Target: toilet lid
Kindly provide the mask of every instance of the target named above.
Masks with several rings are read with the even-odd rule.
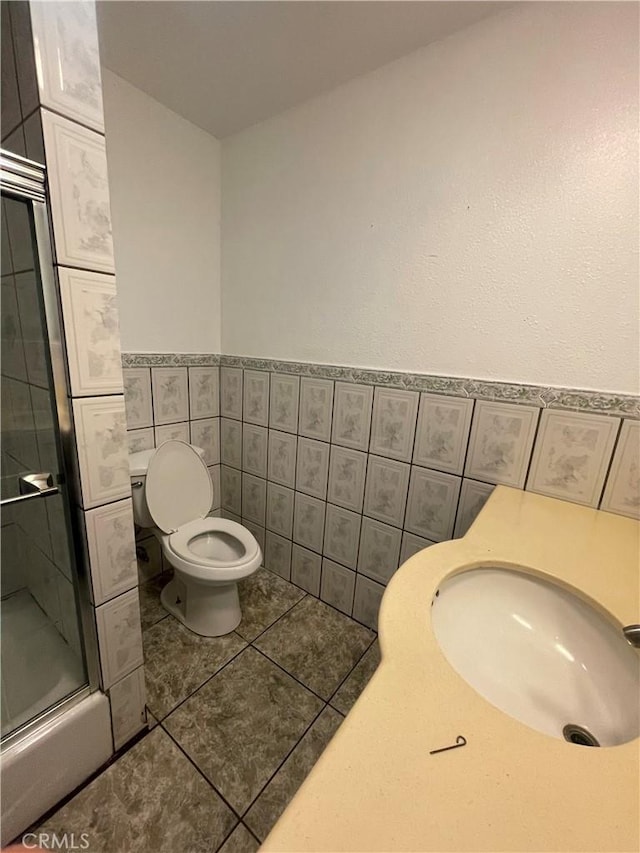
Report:
[[[177,531],[183,524],[206,516],[211,507],[213,499],[213,487],[208,470],[203,460],[194,448],[185,442],[177,440],[168,440],[161,445],[149,461],[145,487],[146,499],[150,514],[157,526],[165,533]]]

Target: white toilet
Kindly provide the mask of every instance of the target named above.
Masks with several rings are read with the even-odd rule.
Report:
[[[240,524],[226,519],[208,517],[213,499],[213,486],[200,449],[178,440],[168,440],[156,449],[134,453],[129,458],[132,487],[134,519],[138,525],[152,529],[159,540],[165,555],[175,569],[174,578],[162,591],[161,600],[164,607],[192,631],[203,636],[219,636],[234,631],[241,619],[237,582],[255,572],[261,564],[262,552],[254,536]]]

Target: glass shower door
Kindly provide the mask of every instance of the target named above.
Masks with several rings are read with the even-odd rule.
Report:
[[[1,323],[0,545],[1,551],[1,730],[3,739],[89,684],[81,630],[77,578],[72,548],[70,505],[62,461],[61,443],[43,291],[36,240],[34,201],[2,188]]]

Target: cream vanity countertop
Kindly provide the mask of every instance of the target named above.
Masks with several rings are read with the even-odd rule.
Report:
[[[393,577],[382,603],[379,626],[382,661],[373,678],[263,845],[260,851],[367,851],[612,851],[638,851],[640,844],[640,740],[609,748],[582,748],[537,732],[503,713],[477,694],[448,664],[437,644],[430,625],[430,603],[437,587],[447,575],[479,565],[518,565],[550,577],[606,608],[622,625],[640,622],[640,524],[633,520],[506,487],[497,487],[465,538],[442,543],[413,556]],[[429,751],[454,743],[458,734],[466,737],[467,746],[433,756]]]

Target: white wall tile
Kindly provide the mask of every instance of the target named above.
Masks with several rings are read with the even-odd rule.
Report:
[[[132,503],[130,498],[90,510],[84,513],[94,604],[98,605],[136,586],[138,582]]]
[[[155,446],[155,438],[153,428],[148,428],[132,430],[127,430],[128,453],[131,454],[154,448]]]
[[[474,400],[421,393],[420,406],[416,438],[413,457],[414,464],[458,475],[462,475],[473,409]]]
[[[366,487],[364,501],[364,511],[367,515],[398,527],[402,527],[407,499],[410,465],[370,455],[368,465]]]
[[[400,566],[411,557],[422,550],[434,544],[434,542],[406,531],[404,531],[402,537],[402,542],[399,561]]]
[[[97,395],[123,392],[119,328],[115,277],[103,274],[58,267],[68,361],[72,393],[75,396]]]
[[[48,0],[48,2],[31,2],[30,6],[41,104],[99,131],[104,131],[102,92],[95,4],[90,2],[80,3],[58,2]]]
[[[223,508],[232,512],[238,516],[242,515],[241,498],[242,488],[241,483],[242,473],[237,469],[222,465],[221,468],[221,500]]]
[[[235,420],[224,418],[220,418],[220,450],[222,463],[237,468],[242,468],[242,422]]]
[[[477,401],[475,407],[465,469],[465,476],[481,481],[512,486],[516,488],[523,488],[525,482],[539,414],[537,407],[482,401]]]
[[[111,686],[109,693],[113,737],[115,750],[120,748],[145,727],[147,723],[145,705],[146,698],[145,687],[144,667],[139,667],[131,673]]]
[[[114,273],[113,247],[107,166],[104,137],[71,121],[43,109],[42,122],[47,162],[56,258],[59,264]]]
[[[377,387],[375,393],[372,417],[370,452],[379,455],[407,462],[411,461],[416,424],[416,418],[419,396],[418,392],[389,389]]]
[[[373,398],[373,387],[348,383],[336,382],[333,426],[331,439],[333,443],[354,449],[364,451],[368,450],[371,422],[371,413]]]
[[[189,411],[187,373],[187,367],[155,367],[151,369],[152,378],[154,423],[157,425],[187,421],[189,417]]]
[[[330,446],[324,442],[318,441],[312,439],[300,437],[298,441],[296,476],[296,489],[324,500],[326,497]]]
[[[464,478],[461,489],[454,532],[454,538],[463,537],[466,533],[493,491],[495,486],[490,484],[482,483]]]
[[[300,395],[299,434],[310,438],[314,438],[328,442],[331,435],[333,399],[333,381],[329,380],[304,377],[301,380]]]
[[[127,425],[129,429],[135,429],[153,426],[153,414],[151,388],[151,376],[149,368],[125,368],[123,372]]]
[[[356,568],[360,535],[361,516],[349,510],[327,503],[323,553],[332,559],[352,569]]]
[[[73,408],[83,506],[87,508],[129,496],[131,488],[128,460],[125,410],[123,396],[115,395],[110,397],[80,398],[73,400]]]
[[[324,558],[322,564],[322,579],[320,597],[323,601],[351,617],[355,587],[356,573]]]
[[[222,367],[220,370],[220,412],[222,416],[238,420],[242,420],[243,396],[243,372],[241,368]]]
[[[243,473],[242,478],[242,517],[250,520],[262,526],[265,526],[266,507],[266,480],[249,474]]]
[[[219,415],[219,368],[215,366],[190,366],[188,370],[189,387],[190,417],[192,419],[215,417]]]
[[[317,598],[320,594],[321,572],[321,565],[322,559],[320,555],[297,544],[293,544],[292,549],[292,558],[291,581]]]
[[[220,463],[220,441],[219,418],[214,418],[202,419],[191,422],[190,427],[191,444],[204,450],[204,461],[209,466]]]
[[[373,630],[378,631],[378,615],[381,602],[385,587],[359,574],[356,579],[356,583],[353,612],[353,617]]]
[[[361,537],[357,570],[361,573],[382,583],[386,584],[398,567],[402,531],[376,520],[364,517],[362,521]]]
[[[102,675],[103,688],[106,689],[139,666],[143,665],[142,639],[138,590],[133,589],[109,601],[96,609],[96,616]]]
[[[298,425],[299,387],[300,382],[299,377],[291,375],[272,374],[270,385],[270,405],[269,426],[274,429],[296,433]]]
[[[635,518],[640,518],[640,421],[624,420],[604,494],[601,509]]]
[[[243,418],[245,422],[261,425],[267,427],[269,419],[269,373],[262,371],[244,370],[244,387]]]
[[[290,539],[292,537],[293,521],[294,499],[294,492],[290,489],[281,485],[273,483],[268,483],[267,492],[267,515],[266,524],[267,528],[277,533]]]
[[[268,480],[293,488],[295,483],[297,439],[295,435],[269,430],[268,449]]]
[[[322,553],[325,512],[326,504],[319,499],[296,492],[294,504],[294,520],[293,541],[317,552]]]
[[[191,443],[189,422],[167,424],[156,427],[154,431],[155,435],[155,443],[158,448],[164,442],[170,440],[176,440],[183,441],[187,443]],[[201,446],[197,444],[195,446]]]
[[[269,569],[287,580],[290,580],[291,570],[291,551],[292,545],[291,541],[267,529],[266,539],[265,567]]]
[[[452,534],[456,510],[461,484],[461,479],[452,475],[416,467],[412,467],[405,523],[405,529],[436,542],[450,538]]]
[[[242,465],[243,470],[263,478],[267,477],[267,456],[268,430],[264,427],[259,426],[252,424],[244,423],[242,438],[243,442]]]
[[[328,500],[335,504],[342,506],[357,512],[361,512],[363,504],[367,459],[367,455],[359,451],[332,445],[329,473],[328,494]]]
[[[599,503],[614,444],[621,419],[581,413],[568,413],[555,410],[544,410],[541,421],[527,484],[527,490],[593,507]]]

